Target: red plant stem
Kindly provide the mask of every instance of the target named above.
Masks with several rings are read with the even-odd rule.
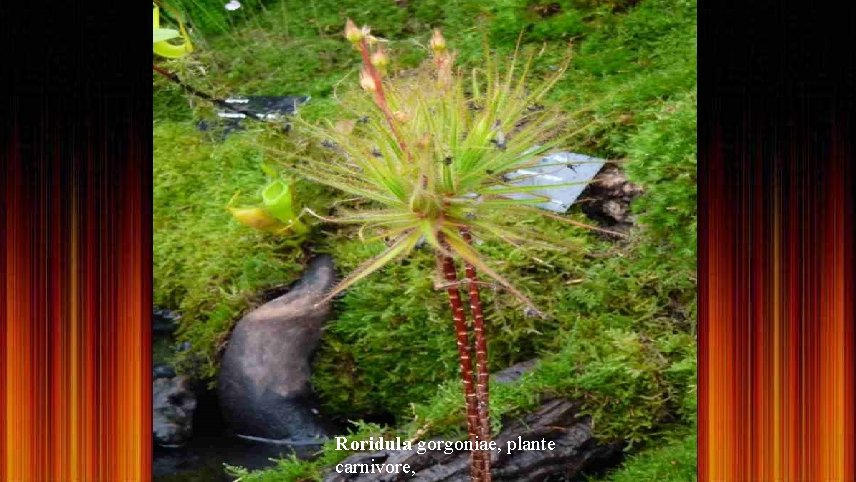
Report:
[[[465,275],[468,281],[470,305],[473,322],[473,330],[475,334],[476,372],[476,394],[478,406],[480,436],[483,441],[489,442],[491,438],[489,403],[489,367],[487,345],[485,330],[485,322],[480,295],[477,272],[474,266],[469,263],[465,263]],[[486,451],[484,463],[487,476],[486,480],[490,481],[490,453]],[[463,238],[467,243],[472,244],[472,237],[468,230],[462,228],[461,233]]]
[[[471,441],[474,445],[479,439],[480,431],[477,401],[473,385],[473,371],[466,316],[457,283],[458,279],[453,259],[449,256],[441,255],[442,269],[444,277],[449,286],[447,292],[455,326],[459,356],[459,363],[461,379],[463,384],[466,404],[468,432]],[[474,481],[484,482],[484,464],[482,451],[473,450],[472,455],[471,475]]]
[[[389,109],[384,92],[380,73],[371,61],[367,39],[364,38],[360,41],[359,48],[362,58],[363,66],[372,78],[375,88],[374,94],[375,102],[381,110],[385,117],[399,145],[409,160],[412,158],[409,150],[398,130],[395,119]]]

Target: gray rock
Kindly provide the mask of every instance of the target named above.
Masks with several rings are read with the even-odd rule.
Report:
[[[154,366],[153,371],[153,379],[164,378],[172,378],[176,376],[176,373],[173,367],[165,364],[159,364]]]
[[[172,333],[177,329],[178,323],[181,317],[178,313],[167,309],[161,309],[157,307],[153,308],[152,327],[153,333],[156,335],[168,335]]]
[[[218,384],[218,395],[225,420],[236,434],[273,439],[304,440],[326,436],[317,408],[310,384],[310,358],[320,338],[323,326],[330,312],[329,303],[315,306],[335,283],[335,273],[332,259],[328,256],[319,256],[311,262],[300,282],[287,293],[255,309],[240,320],[233,331],[222,360]]]
[[[170,378],[158,378],[153,381],[153,434],[155,442],[159,445],[166,447],[176,447],[185,444],[192,435],[192,423],[197,401],[188,379],[184,377],[174,377]]]

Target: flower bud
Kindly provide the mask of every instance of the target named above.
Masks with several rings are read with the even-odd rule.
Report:
[[[440,29],[435,29],[432,37],[430,41],[430,46],[434,53],[438,54],[446,50],[446,43]]]
[[[370,92],[376,92],[376,86],[374,80],[369,72],[365,68],[360,71],[360,85],[365,91]]]
[[[411,117],[408,113],[401,111],[394,111],[393,116],[398,122],[405,123],[411,119]]]
[[[389,63],[389,58],[382,46],[371,55],[371,63],[381,71],[384,72]]]
[[[364,29],[359,29],[350,18],[347,18],[346,24],[344,33],[346,38],[351,42],[355,44],[360,42],[364,36]]]

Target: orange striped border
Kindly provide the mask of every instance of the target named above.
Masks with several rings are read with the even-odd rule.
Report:
[[[854,257],[856,223],[856,54],[856,7],[802,8],[786,2],[723,2],[709,2],[700,12],[699,85],[699,409],[698,479],[705,482],[758,481],[840,482],[856,480],[856,402],[854,398],[856,355]]]
[[[125,87],[116,91],[46,99],[41,91],[15,98],[0,130],[2,169],[0,175],[0,480],[9,482],[80,481],[146,481],[151,479],[151,145],[150,96],[144,91],[136,96]],[[142,81],[150,82],[144,69]]]

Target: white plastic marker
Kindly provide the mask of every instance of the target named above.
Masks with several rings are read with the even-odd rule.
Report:
[[[530,193],[513,193],[507,197],[518,199],[530,199],[534,197],[543,197],[550,200],[536,205],[543,209],[564,214],[577,199],[587,185],[591,181],[604,165],[606,160],[576,153],[566,152],[559,152],[540,159],[538,165],[525,169],[518,170],[510,176],[510,183],[517,186],[544,186],[544,188]]]

